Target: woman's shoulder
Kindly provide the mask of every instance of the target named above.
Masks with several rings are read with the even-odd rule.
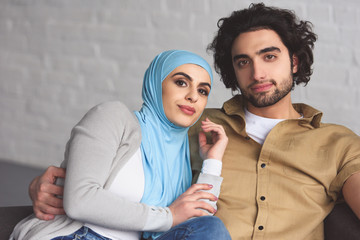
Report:
[[[78,125],[83,125],[100,126],[104,127],[105,126],[110,126],[119,128],[128,127],[137,127],[138,122],[133,112],[131,112],[125,104],[119,101],[107,101],[109,102],[104,102],[97,105],[91,108],[84,116],[80,121]]]
[[[103,102],[94,106],[90,111],[101,111],[105,112],[110,111],[126,111],[130,113],[130,111],[126,105],[123,102],[119,101],[106,101],[108,102]]]
[[[119,101],[107,101],[109,102],[104,102],[97,105],[93,107],[88,111],[87,115],[91,114],[100,115],[111,119],[114,118],[118,119],[121,115],[121,119],[128,118],[126,117],[133,118],[134,115],[125,104]]]

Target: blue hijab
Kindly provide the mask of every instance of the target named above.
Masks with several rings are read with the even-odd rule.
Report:
[[[141,110],[135,113],[140,124],[142,137],[141,148],[145,178],[145,184],[144,193],[141,202],[149,205],[165,207],[170,205],[177,197],[190,187],[192,179],[188,139],[188,131],[189,127],[186,128],[175,125],[168,120],[165,114],[162,101],[162,81],[177,67],[184,64],[195,64],[200,66],[206,70],[210,76],[212,83],[212,75],[211,68],[207,62],[201,57],[191,52],[179,50],[170,50],[161,53],[155,57],[146,71],[144,76],[142,93],[143,103]],[[154,233],[146,232],[144,236],[156,238],[162,233]]]

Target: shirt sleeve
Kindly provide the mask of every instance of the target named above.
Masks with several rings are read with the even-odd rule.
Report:
[[[223,179],[222,177],[209,174],[205,174],[201,173],[200,174],[196,183],[210,184],[214,187],[209,190],[202,190],[213,194],[217,197],[219,197],[221,184]],[[217,210],[217,204],[216,206],[217,201],[211,201],[207,199],[202,199],[202,201],[204,201],[208,203],[216,210]],[[209,215],[213,215],[213,214],[208,212]]]
[[[64,209],[69,217],[78,221],[94,224],[105,227],[122,230],[145,231],[165,231],[171,228],[172,222],[172,213],[166,208],[152,207],[142,203],[133,202],[123,198],[103,188],[114,170],[114,161],[124,161],[130,158],[135,151],[130,151],[131,144],[135,144],[137,148],[141,138],[137,139],[133,139],[135,133],[133,124],[137,123],[134,117],[126,107],[119,102],[112,102],[100,105],[90,110],[78,124],[73,128],[70,139],[67,145],[67,150],[65,154],[66,173],[64,193]]]
[[[202,169],[201,172],[205,174],[210,174],[215,176],[219,176],[221,175],[222,167],[222,163],[220,160],[214,159],[207,159],[203,161]]]
[[[221,161],[214,159],[208,159],[204,160],[202,169],[197,181],[197,183],[201,183],[210,184],[214,187],[213,188],[209,190],[203,190],[205,191],[213,194],[217,197],[219,197],[221,184],[223,179],[223,178],[219,176],[221,175],[222,163]],[[207,199],[203,199],[202,201],[204,201],[208,203],[216,210],[217,210],[217,204],[216,206],[217,201],[211,201]],[[208,212],[206,212],[210,215],[214,215]]]
[[[331,149],[333,151],[329,157],[336,157],[338,161],[338,171],[337,175],[330,185],[330,192],[335,192],[337,197],[341,193],[342,187],[348,178],[355,173],[360,172],[360,137],[354,133],[347,129],[342,136],[337,138],[337,145]]]

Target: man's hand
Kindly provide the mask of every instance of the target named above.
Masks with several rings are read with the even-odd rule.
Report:
[[[33,203],[33,209],[36,217],[42,220],[49,220],[53,219],[57,215],[64,215],[65,213],[63,206],[63,200],[57,196],[63,196],[63,187],[55,185],[56,178],[65,178],[65,169],[51,166],[42,175],[35,178],[31,183],[29,187],[29,194],[31,199]]]
[[[169,207],[173,217],[173,227],[193,217],[206,216],[209,214],[202,210],[207,210],[208,212],[215,213],[216,211],[211,205],[203,201],[198,200],[204,199],[208,199],[212,201],[217,201],[217,197],[210,193],[202,191],[200,190],[208,190],[212,188],[212,186],[208,184],[193,184],[190,188],[177,198]]]
[[[199,132],[199,139],[200,155],[204,160],[207,159],[216,159],[222,161],[222,158],[226,148],[228,142],[228,138],[225,132],[225,131],[221,125],[213,123],[207,117],[202,123],[201,127],[203,131],[204,132]],[[212,143],[207,143],[207,138],[206,140],[205,132],[209,132],[211,133]]]

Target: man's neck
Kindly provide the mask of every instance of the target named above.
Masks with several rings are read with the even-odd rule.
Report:
[[[247,110],[255,115],[267,118],[278,119],[295,119],[301,117],[301,116],[294,108],[291,101],[291,97],[289,93],[288,95],[275,104],[267,107],[263,107],[261,108],[253,106],[252,104],[248,102],[247,105]]]

